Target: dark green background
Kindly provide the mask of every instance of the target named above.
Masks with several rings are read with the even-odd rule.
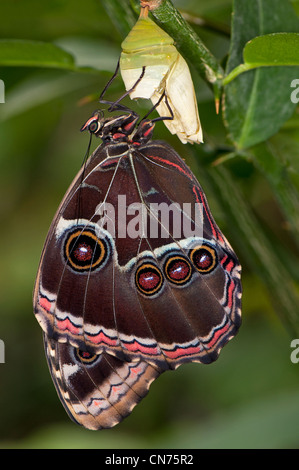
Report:
[[[121,34],[115,29],[100,0],[26,0],[0,1],[0,38],[29,39],[53,42],[75,54],[78,65],[97,66],[103,72],[93,73],[77,73],[57,70],[13,67],[0,67],[0,77],[6,84],[6,103],[0,105],[0,220],[0,337],[5,343],[6,362],[0,365],[0,447],[89,448],[262,448],[299,447],[299,365],[290,361],[291,345],[295,332],[286,329],[285,312],[280,316],[272,301],[277,293],[274,282],[272,294],[266,279],[276,269],[291,280],[294,297],[298,289],[298,248],[275,196],[274,188],[250,159],[238,156],[213,170],[212,162],[224,154],[229,143],[221,116],[216,116],[211,90],[192,68],[206,143],[201,150],[182,145],[176,137],[168,134],[162,122],[156,125],[155,136],[171,143],[192,168],[206,192],[212,211],[219,225],[233,245],[243,265],[243,325],[238,335],[223,350],[218,361],[208,366],[196,364],[184,365],[176,371],[163,374],[151,387],[149,395],[136,407],[130,416],[113,429],[94,432],[84,430],[70,421],[58,399],[48,371],[44,355],[40,328],[32,313],[32,292],[42,246],[54,213],[68,186],[82,163],[88,142],[88,135],[80,134],[80,127],[98,106],[96,99],[115,67],[120,50]],[[266,272],[250,260],[250,250],[246,252],[246,234],[252,238],[255,230],[244,231],[242,205],[233,202],[227,209],[231,216],[227,217],[223,196],[229,191],[234,202],[237,187],[258,222],[256,232],[268,240],[275,257],[270,260]],[[230,28],[232,2],[228,0],[174,1],[177,7],[208,18],[208,25],[220,23],[224,32]],[[298,191],[298,121],[296,113],[282,130],[272,137],[271,145],[280,150],[291,164],[294,184]],[[208,47],[223,64],[230,45],[229,35],[193,26]],[[119,79],[110,90],[111,100],[123,93],[123,85]],[[147,103],[130,103],[140,114],[145,113]],[[298,318],[299,305],[291,312]],[[215,174],[220,187],[215,188]],[[284,291],[284,284],[280,282],[280,291]],[[298,2],[292,3],[299,12]]]

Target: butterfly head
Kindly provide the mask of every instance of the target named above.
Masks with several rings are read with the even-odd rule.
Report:
[[[132,112],[128,115],[123,115],[105,118],[103,111],[100,110],[94,113],[92,117],[88,119],[81,129],[81,131],[88,130],[92,134],[102,139],[104,143],[111,143],[126,142],[130,144],[137,145],[143,144],[150,140],[152,136],[154,125],[152,121],[143,119],[137,127],[138,115]]]

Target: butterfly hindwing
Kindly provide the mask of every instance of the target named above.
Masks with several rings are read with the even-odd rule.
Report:
[[[89,429],[94,430],[115,426],[130,413],[135,406],[147,393],[151,382],[160,375],[161,371],[142,360],[131,362],[122,361],[106,353],[97,354],[81,351],[67,343],[58,342],[44,335],[45,350],[51,375],[59,396],[69,416],[77,423]]]

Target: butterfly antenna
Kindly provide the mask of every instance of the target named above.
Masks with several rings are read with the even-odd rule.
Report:
[[[114,80],[118,74],[120,65],[119,66],[119,61],[118,59],[117,65],[115,71],[112,76],[107,83],[104,88],[102,92],[101,93],[99,100],[100,103],[107,103],[105,102],[107,101],[103,100],[103,96],[104,96],[107,90],[111,85],[111,84]]]

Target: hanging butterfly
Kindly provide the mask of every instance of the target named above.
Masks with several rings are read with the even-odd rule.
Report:
[[[163,372],[188,362],[209,363],[216,360],[222,347],[236,334],[241,323],[241,297],[240,264],[230,245],[215,223],[202,189],[194,175],[176,152],[165,142],[151,140],[155,121],[162,118],[139,120],[139,116],[118,102],[111,105],[110,110],[125,111],[121,115],[105,118],[102,112],[95,113],[81,128],[102,139],[102,143],[93,153],[77,175],[66,194],[54,218],[45,243],[37,276],[34,295],[34,311],[44,333],[45,349],[50,371],[60,399],[73,420],[89,429],[98,429],[112,427],[128,415],[147,392],[151,383]]]

